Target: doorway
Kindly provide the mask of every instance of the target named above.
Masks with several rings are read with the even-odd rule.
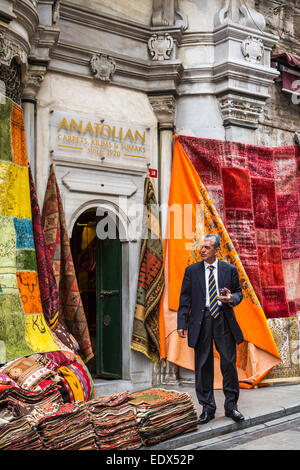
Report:
[[[88,324],[94,354],[94,358],[89,361],[87,365],[93,377],[107,379],[122,379],[122,252],[118,231],[116,227],[116,238],[102,240],[97,237],[96,230],[97,224],[102,217],[96,217],[96,208],[87,210],[77,218],[73,228],[71,242],[72,253],[80,292]],[[104,213],[103,218],[108,215]]]

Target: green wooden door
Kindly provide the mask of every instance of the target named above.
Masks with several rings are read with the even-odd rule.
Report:
[[[97,375],[103,378],[122,378],[122,322],[121,299],[121,282],[122,278],[121,253],[121,244],[119,239],[109,239],[103,240],[97,239],[96,289],[97,319],[97,340],[96,369]]]

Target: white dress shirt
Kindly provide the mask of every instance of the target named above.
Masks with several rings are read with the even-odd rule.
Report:
[[[205,272],[206,290],[206,307],[210,308],[209,307],[210,303],[209,298],[209,277],[210,271],[209,266],[214,266],[213,274],[215,278],[217,293],[218,296],[219,294],[218,281],[218,260],[216,259],[214,263],[210,264],[208,264],[205,260],[204,263]],[[218,301],[218,305],[222,305],[221,301]]]

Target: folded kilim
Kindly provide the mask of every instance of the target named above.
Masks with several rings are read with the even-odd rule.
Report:
[[[0,420],[0,450],[43,450],[43,445],[41,439],[36,429],[31,426],[25,418],[20,417],[10,422],[4,422],[4,420]]]
[[[86,404],[89,411],[95,432],[98,447],[103,450],[131,450],[136,449],[142,446],[142,441],[138,429],[138,424],[135,416],[134,409],[128,402],[128,392],[97,398]]]
[[[91,412],[98,412],[95,410],[99,409],[101,409],[104,407],[111,407],[122,404],[123,403],[128,401],[129,392],[121,392],[121,393],[117,393],[109,395],[99,397],[89,401],[87,405]]]
[[[181,393],[176,391],[163,389],[159,388],[149,389],[139,392],[134,393],[129,395],[129,400],[131,404],[137,406],[140,410],[147,409],[156,408],[161,406],[165,406],[169,404],[173,405],[177,403],[182,403],[183,401],[190,400],[190,396],[185,393]]]
[[[10,397],[11,390],[30,397],[37,394],[12,387],[7,389],[0,394],[0,448],[15,449],[80,450],[132,450],[140,448],[144,444],[149,446],[178,435],[196,430],[197,426],[197,417],[189,394],[159,389],[151,389],[131,395],[127,392],[96,398],[86,403],[65,403],[48,401],[41,405],[36,402],[32,407],[33,400],[27,400],[26,405]],[[43,393],[50,394],[50,389]]]
[[[186,393],[161,389],[149,389],[142,392],[133,393],[129,397],[129,403],[134,406],[137,420],[139,424],[139,432],[145,445],[149,446],[184,433],[192,432],[197,429],[197,415],[191,397]]]
[[[37,427],[45,448],[51,450],[69,450],[67,449],[78,450],[97,449],[94,431],[89,415],[85,407],[78,403],[73,404],[65,404],[61,406],[52,405],[47,407],[36,407],[33,411],[31,415],[27,417],[33,426]]]
[[[63,404],[62,399],[60,392],[60,388],[58,384],[51,383],[41,391],[30,391],[17,387],[11,387],[1,391],[0,396],[0,408],[6,404],[14,409],[16,415],[20,415],[24,414],[25,410],[30,410],[37,405],[44,406],[50,403],[54,403]]]

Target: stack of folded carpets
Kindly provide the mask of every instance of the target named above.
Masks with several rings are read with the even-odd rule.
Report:
[[[15,386],[25,390],[36,391],[42,390],[51,384],[55,385],[60,384],[62,396],[64,396],[64,401],[71,402],[82,401],[84,402],[94,398],[96,390],[91,376],[87,368],[79,356],[68,350],[56,351],[21,357],[7,363],[0,368],[0,384],[1,382],[1,375],[8,377],[14,382]]]
[[[85,406],[78,403],[68,403],[60,406],[56,404],[52,404],[42,407],[35,407],[27,418],[31,425],[37,429],[43,443],[45,449],[50,450],[97,450],[94,429],[88,412]]]
[[[5,411],[6,410],[10,410],[15,417],[23,416],[31,412],[32,409],[36,406],[46,406],[44,405],[55,403],[59,405],[63,403],[59,385],[51,382],[47,387],[39,391],[28,391],[14,385],[8,385],[2,386],[0,382],[0,418]]]
[[[182,393],[175,391],[160,389],[149,389],[141,392],[134,393],[129,396],[129,404],[135,408],[136,417],[139,424],[139,432],[146,446],[150,446],[184,433],[192,432],[197,429],[197,415],[191,397],[186,393]]]
[[[1,374],[4,374],[8,376],[20,387],[25,390],[36,390],[43,388],[43,384],[44,380],[54,379],[55,372],[45,366],[45,362],[43,356],[40,354],[34,354],[27,357],[26,356],[18,358],[5,364],[0,370]]]
[[[43,444],[39,434],[36,428],[31,426],[25,417],[19,417],[11,420],[7,419],[0,418],[0,450],[43,450]]]
[[[128,391],[122,393],[109,395],[94,399],[87,403],[86,406],[90,414],[94,429],[98,447],[102,450],[130,450],[137,449],[142,446],[142,441],[138,431],[138,426],[133,407],[128,402]]]

